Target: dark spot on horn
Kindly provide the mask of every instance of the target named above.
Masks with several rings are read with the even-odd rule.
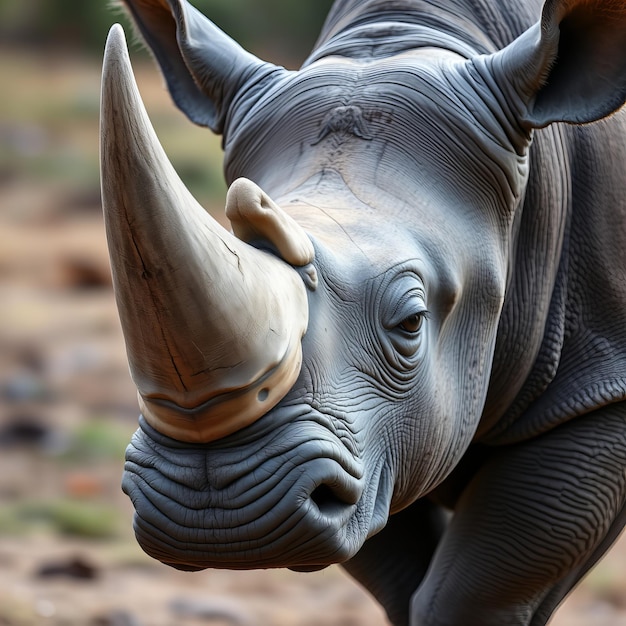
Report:
[[[257,397],[260,402],[264,402],[268,398],[269,394],[269,390],[266,388],[262,388],[259,392]]]

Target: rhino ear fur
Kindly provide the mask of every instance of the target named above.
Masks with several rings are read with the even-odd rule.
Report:
[[[225,117],[232,102],[238,92],[254,83],[257,90],[269,81],[278,78],[285,70],[260,60],[246,51],[185,0],[123,0],[122,5],[127,8],[141,35],[152,51],[159,64],[174,102],[194,123],[211,128],[216,133],[223,133]]]
[[[540,128],[554,122],[585,123],[595,121],[612,113],[622,106],[626,100],[626,0],[546,0],[540,22],[500,52],[491,56],[493,74],[506,96],[513,91],[521,105],[518,116],[528,128]]]

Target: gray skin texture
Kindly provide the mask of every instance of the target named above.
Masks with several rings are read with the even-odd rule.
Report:
[[[309,290],[309,326],[303,341],[303,364],[297,382],[275,408],[247,428],[208,444],[184,444],[157,433],[143,420],[128,449],[124,487],[134,503],[136,537],[148,554],[179,569],[288,567],[308,571],[339,562],[380,601],[394,625],[545,625],[561,600],[610,545],[623,527],[626,481],[626,114],[617,111],[626,99],[626,2],[435,0],[337,0],[309,59],[298,72],[289,72],[248,55],[184,2],[124,1],[160,65],[176,104],[195,122],[223,135],[226,181],[244,176],[254,181],[304,228],[314,244],[318,286]]]

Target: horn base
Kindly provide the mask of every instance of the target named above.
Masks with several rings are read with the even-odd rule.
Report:
[[[186,408],[165,399],[145,397],[138,393],[140,410],[146,421],[157,431],[173,439],[188,443],[208,443],[225,437],[255,422],[275,406],[287,393],[297,380],[302,362],[301,343],[298,339],[294,345],[290,346],[280,363],[246,387],[218,394],[195,408]]]

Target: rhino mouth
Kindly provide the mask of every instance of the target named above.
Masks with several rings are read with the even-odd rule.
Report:
[[[296,426],[288,424],[254,443],[194,446],[166,438],[155,431],[143,420],[127,451],[123,488],[135,507],[134,528],[137,540],[146,553],[167,565],[189,571],[209,568],[248,569],[286,567],[299,571],[311,571],[348,560],[358,551],[365,540],[384,526],[389,510],[391,483],[385,464],[380,462],[369,477],[364,471],[364,464],[352,455],[336,437],[315,421],[299,419]]]

